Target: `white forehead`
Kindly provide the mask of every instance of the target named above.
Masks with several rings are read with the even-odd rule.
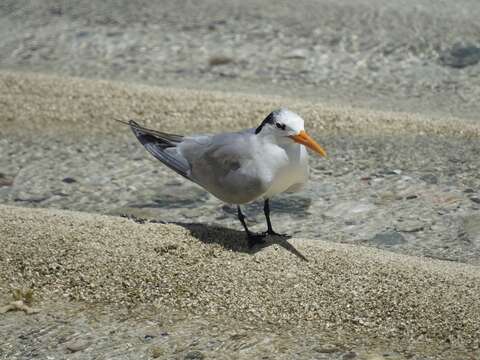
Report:
[[[303,129],[304,127],[304,120],[297,114],[287,109],[283,108],[275,112],[275,120],[286,125],[287,126],[293,129]]]

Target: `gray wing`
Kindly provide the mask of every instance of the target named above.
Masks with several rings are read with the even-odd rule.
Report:
[[[176,151],[176,147],[182,142],[184,137],[180,135],[165,133],[143,127],[131,119],[128,124],[139,141],[143,144],[147,151],[164,164],[179,174],[188,179],[194,181],[190,176],[190,166],[186,160]]]
[[[222,200],[231,203],[245,203],[253,200],[265,192],[268,179],[259,160],[262,157],[256,156],[256,150],[251,142],[249,133],[229,133],[210,136],[188,137],[179,147],[179,151],[191,166],[191,178]]]

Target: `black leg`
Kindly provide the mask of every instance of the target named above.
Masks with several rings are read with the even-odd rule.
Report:
[[[259,243],[263,243],[265,242],[263,238],[266,236],[264,234],[260,234],[252,233],[248,228],[245,221],[245,217],[243,214],[239,205],[237,205],[237,212],[238,218],[240,221],[245,230],[247,237],[248,244],[250,248]]]
[[[280,234],[275,232],[272,227],[270,218],[270,214],[269,199],[266,199],[264,203],[264,213],[266,218],[267,224],[267,230],[266,234],[271,235],[286,237],[288,235],[284,234]]]

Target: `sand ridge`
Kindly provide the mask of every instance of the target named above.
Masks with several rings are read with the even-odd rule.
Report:
[[[266,323],[289,327],[308,326],[327,333],[334,333],[350,342],[361,337],[363,343],[384,342],[407,344],[414,348],[446,346],[456,349],[472,349],[478,348],[480,303],[476,295],[480,290],[480,269],[472,266],[405,256],[363,247],[327,243],[317,240],[290,239],[287,243],[274,241],[264,248],[251,252],[247,249],[241,232],[198,225],[139,224],[127,219],[74,212],[0,206],[0,227],[2,231],[1,293],[5,295],[11,287],[33,288],[37,297],[43,299],[67,299],[92,303],[119,305],[151,303],[196,314],[227,316],[254,324]]]
[[[257,125],[272,109],[285,106],[299,112],[306,120],[308,130],[315,133],[342,133],[360,135],[391,134],[430,134],[479,138],[480,126],[452,118],[434,119],[408,113],[394,113],[354,109],[346,106],[333,107],[295,99],[270,96],[248,95],[209,91],[171,89],[96,80],[90,80],[32,73],[21,73],[1,71],[0,76],[0,118],[3,133],[27,131],[42,133],[81,133],[111,135],[121,134],[118,123],[113,120],[134,118],[148,126],[160,128],[164,131],[191,133],[204,132],[232,131]]]

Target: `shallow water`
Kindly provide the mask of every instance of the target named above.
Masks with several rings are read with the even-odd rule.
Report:
[[[391,348],[385,347],[366,349],[361,346],[347,346],[312,329],[284,328],[279,331],[276,327],[266,324],[263,328],[229,318],[197,316],[149,305],[130,308],[120,308],[101,306],[95,306],[56,302],[43,304],[45,310],[31,317],[21,313],[9,313],[2,320],[0,331],[3,340],[0,355],[1,359],[59,358],[78,359],[130,359],[134,360],[155,358],[164,359],[184,359],[225,358],[246,359],[258,358],[267,359],[303,359],[336,360],[357,358],[371,360],[404,360],[405,356]],[[435,358],[417,355],[413,353],[407,358],[415,360]]]
[[[400,139],[392,137],[316,137],[329,150],[330,158],[326,160],[311,155],[311,179],[303,191],[293,194],[283,194],[271,199],[272,221],[275,231],[293,236],[378,247],[392,251],[476,264],[480,262],[480,187],[478,155],[480,151],[480,144],[463,139],[436,138],[421,136]],[[0,158],[0,170],[7,185],[0,187],[0,202],[19,206],[50,207],[125,216],[162,222],[197,223],[240,229],[235,207],[223,203],[202,189],[177,175],[152,158],[135,140],[128,136],[119,147],[118,139],[96,138],[78,140],[31,137],[0,139],[0,153],[11,155]],[[256,231],[264,231],[266,227],[263,212],[263,202],[257,202],[244,207],[249,226]]]
[[[437,1],[431,0],[369,1],[365,0],[335,1],[329,0],[271,1],[164,1],[133,3],[129,1],[44,1],[40,2],[8,0],[0,4],[0,68],[48,72],[85,77],[120,80],[154,85],[294,96],[321,102],[330,102],[379,109],[462,117],[478,123],[480,87],[480,44],[478,39],[480,7],[477,0]]]

